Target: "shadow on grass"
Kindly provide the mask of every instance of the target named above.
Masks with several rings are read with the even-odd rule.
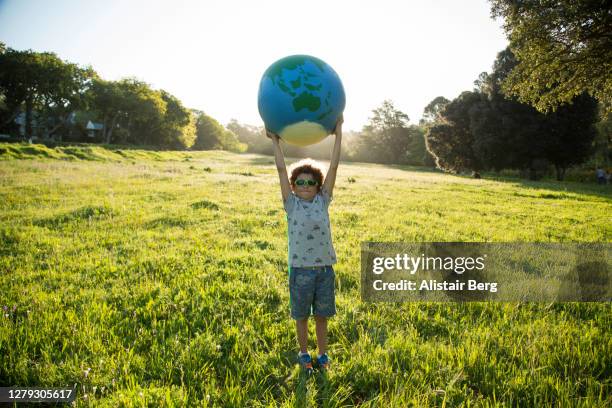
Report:
[[[167,151],[171,150],[176,152],[176,149],[169,149],[151,145],[142,145],[120,144],[93,143],[83,142],[71,142],[67,141],[63,142],[48,140],[36,140],[33,144],[43,145],[49,148],[62,147],[101,147],[110,150],[116,149],[129,150]],[[1,142],[18,146],[21,145],[30,145],[27,141],[18,140],[18,141],[11,140],[9,141],[0,141]]]
[[[541,180],[537,181],[527,180],[514,177],[494,175],[483,175],[483,180],[494,181],[505,183],[519,187],[524,190],[538,190],[533,195],[516,193],[515,195],[537,198],[550,199],[567,199],[581,201],[591,201],[577,197],[569,196],[567,193],[584,195],[608,200],[612,199],[612,186],[601,186],[594,183],[585,183],[570,181]]]
[[[305,407],[309,406],[308,401],[309,400],[308,393],[308,384],[310,377],[306,372],[300,369],[296,382],[295,389],[295,407]]]
[[[184,219],[177,217],[173,217],[168,216],[164,217],[161,217],[148,222],[144,224],[144,228],[149,229],[176,227],[185,228],[192,224],[193,222],[189,220]]]
[[[327,371],[323,371],[317,370],[314,375],[316,380],[318,392],[317,395],[317,405],[323,407],[333,406],[336,405],[331,403],[334,398],[334,393],[332,385],[329,379]]]
[[[517,177],[507,176],[486,172],[481,174],[481,181],[494,181],[511,185],[513,184],[520,188],[528,190],[539,190],[532,195],[518,193],[514,195],[543,199],[567,199],[581,201],[592,201],[588,199],[568,195],[568,193],[594,197],[607,200],[612,198],[612,186],[601,186],[594,183],[586,183],[571,181],[541,180],[535,181],[523,179]],[[446,175],[443,171],[434,168],[393,164],[381,164],[375,163],[342,161],[340,165],[344,167],[354,167],[387,168],[409,172],[425,173],[441,175]],[[249,159],[248,163],[255,166],[268,166],[274,164],[274,159],[270,156],[260,155],[260,156]],[[452,174],[452,176],[471,180],[478,180],[469,175]],[[287,166],[302,158],[285,157]],[[315,159],[327,165],[328,160],[323,160]]]
[[[285,351],[281,354],[282,356],[282,360],[285,366],[289,369],[295,368],[293,367],[297,365],[297,352],[293,350],[287,350],[289,351]]]
[[[338,393],[329,378],[327,370],[320,370],[317,366],[310,375],[297,364],[297,352],[293,350],[282,352],[282,359],[284,364],[290,373],[283,382],[288,391],[292,392],[294,396],[294,406],[299,407],[315,406],[322,407],[328,407],[337,406],[339,401],[345,401],[348,395],[338,395],[343,393]]]
[[[486,181],[495,181],[503,183],[513,184],[524,189],[543,190],[548,190],[552,192],[571,193],[596,196],[602,198],[612,198],[612,187],[608,186],[600,186],[595,183],[591,183],[571,181],[559,181],[552,179],[546,179],[534,181],[513,176],[501,175],[496,173],[484,172],[480,172],[481,180]],[[385,165],[390,168],[412,172],[420,172],[442,174],[446,174],[438,169],[432,169],[428,167],[421,167],[398,165]],[[549,194],[544,193],[532,196],[535,198],[541,198],[562,199],[566,198],[573,199],[576,197],[566,196],[562,194]],[[451,176],[472,180],[477,180],[472,175],[462,174],[454,174]]]
[[[270,156],[266,156],[262,155],[262,156],[250,158],[247,162],[251,165],[258,166],[265,166],[274,165],[275,163],[274,157]]]
[[[283,380],[283,384],[289,392],[294,395],[294,407],[305,407],[309,406],[309,390],[312,386],[310,383],[312,376],[307,373],[298,366],[297,361],[297,354],[295,350],[287,350],[282,353],[282,362],[287,368],[288,376]]]
[[[37,219],[33,221],[33,225],[41,227],[46,227],[52,229],[60,228],[64,225],[76,222],[83,222],[103,220],[111,218],[116,215],[115,210],[107,206],[85,206],[73,211],[46,218]]]

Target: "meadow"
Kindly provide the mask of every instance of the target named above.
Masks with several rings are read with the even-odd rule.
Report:
[[[431,302],[367,303],[360,299],[360,243],[366,241],[443,242],[612,242],[612,188],[593,184],[537,182],[488,175],[475,179],[418,168],[360,163],[341,163],[330,209],[331,226],[338,262],[335,266],[337,314],[329,323],[331,371],[306,377],[296,364],[297,342],[289,314],[286,223],[273,157],[217,151],[162,152],[115,147],[83,146],[49,147],[0,143],[0,386],[77,386],[79,407],[236,406],[398,407],[411,406],[520,407],[565,406],[601,407],[612,406],[612,308],[610,303],[496,303],[492,302],[440,303]],[[311,321],[310,352],[315,352],[314,325]]]

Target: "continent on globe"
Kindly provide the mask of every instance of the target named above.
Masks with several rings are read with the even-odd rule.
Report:
[[[306,146],[319,142],[332,132],[338,119],[345,107],[345,95],[343,86],[337,73],[327,64],[318,58],[306,55],[293,55],[281,59],[272,64],[264,73],[260,82],[258,97],[258,106],[260,114],[267,128],[278,135],[288,143],[300,146]]]

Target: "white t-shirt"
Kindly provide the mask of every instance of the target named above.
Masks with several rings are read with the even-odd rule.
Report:
[[[288,228],[288,241],[289,263],[293,267],[333,265],[337,262],[332,240],[328,208],[332,198],[325,189],[321,189],[310,202],[297,197],[292,191],[283,205],[287,214]]]

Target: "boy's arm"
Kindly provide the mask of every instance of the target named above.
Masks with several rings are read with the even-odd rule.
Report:
[[[280,181],[281,190],[283,202],[285,202],[291,193],[291,189],[286,168],[282,151],[280,146],[279,139],[278,135],[274,134],[270,132],[266,128],[266,135],[272,140],[274,148],[275,160],[278,173]]]
[[[324,189],[328,192],[330,197],[332,196],[334,186],[336,178],[337,170],[340,160],[341,146],[342,132],[343,116],[340,116],[334,130],[334,133],[336,137],[329,168],[322,187]]]

